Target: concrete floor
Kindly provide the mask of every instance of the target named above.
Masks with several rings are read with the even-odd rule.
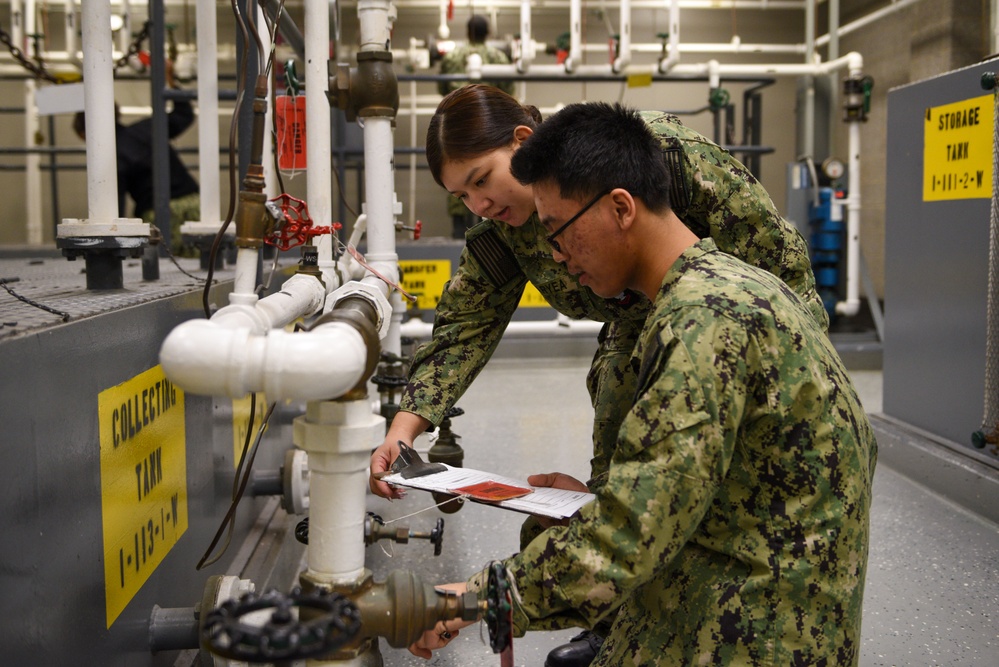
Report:
[[[863,622],[861,666],[886,667],[951,665],[993,667],[999,664],[999,527],[915,483],[881,463],[875,477],[871,546]],[[494,359],[459,403],[466,413],[453,421],[465,451],[465,466],[525,479],[530,473],[557,470],[586,479],[592,414],[583,383],[589,358],[531,359]],[[418,541],[405,545],[372,546],[367,551],[368,566],[379,576],[393,569],[413,569],[431,584],[462,580],[492,559],[516,552],[522,515],[471,503],[452,514],[441,514],[428,493],[412,490],[404,500],[390,502],[371,496],[367,507],[386,520],[428,531],[441,516],[445,521],[444,552],[435,558],[429,545]],[[472,626],[429,662],[433,665],[469,667],[498,664],[499,658],[491,653],[485,631]],[[532,633],[515,641],[514,664],[529,667],[542,667],[546,652],[577,634],[574,629],[553,633]],[[868,412],[881,411],[881,374],[877,371],[856,371],[853,377]],[[391,649],[382,640],[382,651],[386,667],[428,665],[403,649]]]

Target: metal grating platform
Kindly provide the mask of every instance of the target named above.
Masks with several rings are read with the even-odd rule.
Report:
[[[87,290],[83,260],[70,261],[57,254],[41,250],[34,255],[14,256],[0,256],[0,279],[16,294],[53,310],[68,314],[68,319],[15,298],[5,289],[0,289],[0,340],[38,331],[70,321],[74,321],[180,294],[203,289],[207,272],[200,269],[199,259],[178,258],[175,263],[166,257],[160,260],[160,279],[153,281],[143,281],[141,261],[137,259],[123,261],[123,290]],[[215,271],[213,281],[218,283],[233,279],[233,267],[226,266]],[[278,265],[287,266],[294,263],[297,258],[281,257]]]

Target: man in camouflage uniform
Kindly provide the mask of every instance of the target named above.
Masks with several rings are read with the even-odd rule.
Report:
[[[568,316],[605,322],[586,382],[594,410],[590,489],[597,492],[604,482],[621,423],[633,402],[637,374],[631,357],[651,304],[647,298],[630,290],[616,298],[601,298],[582,286],[564,267],[553,259],[537,214],[519,228],[488,218],[469,230],[457,271],[443,291],[436,310],[432,339],[416,352],[400,410],[423,418],[432,426],[439,425],[491,357],[515,311],[528,281],[534,284],[553,309]],[[660,142],[673,179],[661,185],[669,193],[678,217],[700,238],[712,238],[719,249],[776,275],[802,298],[820,329],[826,330],[829,319],[816,289],[805,242],[799,232],[780,216],[766,190],[738,160],[708,139],[682,124],[676,116],[649,110],[640,115]],[[600,641],[587,633],[551,652],[550,667],[586,664]],[[383,458],[398,456],[395,428],[372,458],[372,474],[388,467],[379,462],[380,449],[397,447]],[[536,521],[528,519],[521,534],[522,547],[541,531]],[[380,495],[391,493],[372,478],[371,489]]]
[[[504,52],[487,44],[486,39],[489,33],[489,23],[485,16],[474,15],[469,18],[467,25],[467,44],[456,47],[443,57],[440,66],[440,74],[458,74],[465,73],[467,60],[470,55],[477,54],[481,59],[483,64],[509,64],[510,60]],[[449,194],[447,202],[448,215],[453,219],[453,238],[464,238],[467,228],[477,220],[461,200]],[[439,81],[438,86],[439,94],[444,95],[468,83],[468,81]],[[499,88],[510,95],[514,95],[514,81],[487,81],[483,83]]]
[[[876,457],[875,438],[845,369],[810,307],[772,275],[719,251],[714,239],[700,239],[674,215],[657,184],[669,176],[655,139],[636,112],[604,104],[572,104],[545,122],[512,158],[513,174],[531,186],[555,257],[600,295],[611,296],[628,287],[653,300],[633,358],[640,369],[634,394],[595,498],[570,523],[545,530],[518,554],[502,561],[512,584],[515,634],[571,623],[591,628],[604,621],[613,624],[594,663],[600,666],[699,665],[857,665],[868,545],[871,486]],[[446,644],[451,635],[430,632],[414,648],[418,656]],[[469,579],[468,588],[484,593],[487,570]],[[557,487],[580,488],[572,478]],[[455,631],[462,623],[449,622],[444,629]]]

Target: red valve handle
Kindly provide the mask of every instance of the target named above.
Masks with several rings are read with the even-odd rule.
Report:
[[[343,227],[338,221],[328,226],[314,226],[309,214],[306,202],[285,193],[270,200],[278,205],[284,215],[285,223],[280,229],[276,229],[265,238],[265,242],[278,248],[282,251],[286,251],[293,247],[303,244],[311,238],[325,234],[330,234]]]

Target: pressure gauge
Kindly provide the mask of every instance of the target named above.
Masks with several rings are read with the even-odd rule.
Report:
[[[845,174],[845,165],[839,158],[829,157],[822,164],[822,170],[825,176],[831,180],[838,180]]]

